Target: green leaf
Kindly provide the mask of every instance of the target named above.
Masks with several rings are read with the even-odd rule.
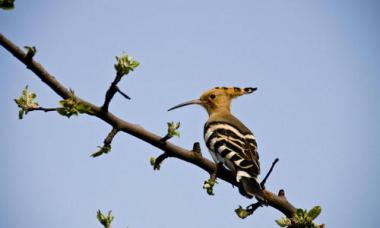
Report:
[[[70,97],[64,100],[59,101],[59,104],[63,107],[56,110],[60,114],[69,118],[73,115],[77,115],[85,113],[91,113],[91,107],[85,104],[81,103],[78,102],[76,97],[74,93],[74,91],[70,90],[71,93]]]
[[[37,96],[35,93],[31,92],[28,91],[28,86],[25,86],[25,87],[20,97],[16,99],[14,99],[15,103],[17,104],[20,109],[19,114],[19,119],[22,119],[24,115],[25,114],[26,114],[30,111],[35,109],[39,107],[38,103],[35,100]]]
[[[100,222],[104,221],[106,218],[99,209],[97,212],[97,218],[99,221]]]
[[[291,227],[289,226],[296,227],[317,228],[321,227],[312,221],[321,213],[321,207],[319,206],[315,206],[309,211],[301,209],[300,208],[296,210],[296,212],[294,216],[291,221],[289,218],[282,218],[276,221],[277,224],[283,227]]]
[[[156,163],[156,158],[154,157],[150,157],[150,163],[154,168]]]
[[[67,113],[65,109],[63,108],[58,108],[57,111],[60,115],[65,116],[67,116]]]
[[[92,154],[91,153],[91,157],[95,157],[93,158],[97,157],[101,156],[101,155],[109,153],[111,150],[111,145],[107,145],[102,147],[98,146],[99,150]]]
[[[108,213],[107,218],[110,224],[113,220],[114,218],[114,216],[112,214],[112,213],[111,209]]]
[[[274,221],[281,227],[286,227],[291,225],[291,223],[290,219],[289,219],[285,217],[282,218]]]
[[[310,220],[313,220],[318,217],[318,216],[321,212],[321,208],[320,206],[316,206],[312,208],[307,214],[308,217],[312,219]]]
[[[167,123],[168,127],[167,134],[169,137],[170,138],[174,136],[180,137],[178,136],[180,136],[180,132],[178,130],[180,126],[180,122],[169,122]]]
[[[214,195],[213,188],[216,183],[217,185],[217,181],[215,180],[210,179],[206,181],[205,180],[203,187],[203,189],[206,189],[207,194],[210,195]]]
[[[140,63],[136,60],[132,59],[134,58],[130,56],[126,53],[125,53],[120,56],[121,57],[116,57],[117,62],[116,62],[114,66],[117,72],[121,74],[126,75],[131,71],[132,71],[140,65]]]
[[[107,217],[104,215],[102,213],[99,209],[97,212],[97,218],[100,223],[106,228],[110,228],[111,226],[111,222],[112,222],[114,218],[112,214],[112,211],[109,211]]]
[[[14,0],[0,0],[0,8],[5,10],[9,10],[14,9]]]
[[[238,207],[240,208],[235,209],[235,212],[239,218],[244,219],[248,217],[248,216],[252,214],[252,213],[245,209],[240,206]]]
[[[132,61],[130,65],[131,65],[131,68],[135,69],[136,68],[141,64],[137,61],[135,60],[133,61]]]
[[[303,217],[304,213],[304,210],[299,208],[296,210],[296,215],[300,217]]]
[[[77,108],[78,112],[82,114],[83,113],[89,113],[91,111],[91,107],[82,103],[80,103],[76,105],[76,110]]]

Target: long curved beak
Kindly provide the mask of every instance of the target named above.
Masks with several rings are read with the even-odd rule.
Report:
[[[198,99],[194,100],[193,100],[182,103],[175,106],[167,110],[169,111],[185,106],[195,104],[200,104],[200,105],[202,104],[201,100]]]

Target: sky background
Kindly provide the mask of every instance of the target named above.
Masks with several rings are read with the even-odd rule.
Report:
[[[380,4],[377,0],[349,1],[314,0],[224,1],[179,0],[173,1],[39,0],[27,1],[17,0],[14,11],[0,11],[0,32],[20,46],[28,45],[37,47],[36,59],[64,85],[73,89],[77,95],[96,104],[103,102],[105,92],[113,78],[115,57],[126,51],[142,63],[140,67],[123,79],[119,86],[133,99],[129,101],[117,95],[113,100],[109,110],[128,121],[139,124],[158,135],[165,135],[167,121],[181,121],[181,137],[170,141],[189,149],[195,141],[201,142],[204,156],[209,157],[202,139],[203,125],[207,118],[206,112],[199,107],[189,107],[166,113],[168,108],[181,102],[199,97],[202,92],[216,86],[259,87],[254,94],[241,97],[233,102],[232,110],[257,136],[261,165],[265,174],[275,157],[281,158],[266,186],[275,193],[283,187],[289,200],[297,207],[308,209],[321,204],[322,212],[317,221],[331,227],[377,227],[380,186],[379,170],[380,104],[378,100],[380,93]],[[210,198],[202,188],[203,182],[209,175],[196,167],[176,159],[167,159],[159,172],[153,170],[149,163],[149,157],[160,155],[159,150],[127,134],[118,134],[114,140],[111,153],[95,159],[89,157],[103,141],[110,130],[109,126],[98,119],[87,116],[64,118],[55,113],[29,113],[22,121],[18,120],[18,109],[13,99],[19,96],[26,85],[37,94],[39,105],[46,107],[56,107],[60,98],[4,49],[0,47],[0,127],[1,141],[0,164],[0,227],[48,227],[58,228],[101,227],[96,218],[96,210],[112,210],[115,217],[113,228],[126,227],[190,228],[199,227],[277,227],[274,221],[283,215],[272,208],[262,208],[245,220],[238,219],[233,210],[240,205],[247,205],[252,202],[240,196],[237,189],[222,181],[214,188],[215,196]]]

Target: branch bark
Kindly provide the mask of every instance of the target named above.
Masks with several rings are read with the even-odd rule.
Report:
[[[122,78],[124,74],[121,72],[117,72],[116,76],[114,80],[111,84],[109,88],[106,93],[105,97],[105,101],[102,107],[102,110],[105,112],[107,112],[109,107],[109,105],[116,92],[118,92],[122,94],[125,98],[130,99],[130,97],[128,96],[119,89],[117,85],[120,81]]]
[[[161,137],[143,128],[139,125],[130,123],[117,117],[106,109],[103,108],[77,97],[78,102],[88,105],[91,109],[91,113],[88,113],[88,115],[94,116],[106,122],[114,128],[138,138],[160,149],[166,153],[171,157],[177,158],[195,165],[202,169],[211,175],[215,172],[217,168],[215,163],[190,150],[183,148],[169,142],[163,143],[162,144]],[[57,94],[64,99],[70,98],[71,92],[65,87],[39,63],[27,56],[25,52],[14,44],[0,33],[0,45],[2,46],[20,61],[47,85]],[[277,195],[265,189],[261,193],[268,205],[280,211],[285,215],[290,218],[294,216],[296,209],[286,198],[284,194]],[[220,169],[218,173],[217,177],[233,185],[237,186],[237,183],[232,173],[226,169]],[[109,103],[107,100],[104,105],[107,107]]]

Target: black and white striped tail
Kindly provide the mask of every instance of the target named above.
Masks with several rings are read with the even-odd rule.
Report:
[[[241,187],[240,191],[241,193],[249,198],[251,198],[257,196],[256,193],[260,191],[262,189],[260,184],[257,179],[258,178],[248,177],[242,176],[239,182],[240,184],[241,182]]]

